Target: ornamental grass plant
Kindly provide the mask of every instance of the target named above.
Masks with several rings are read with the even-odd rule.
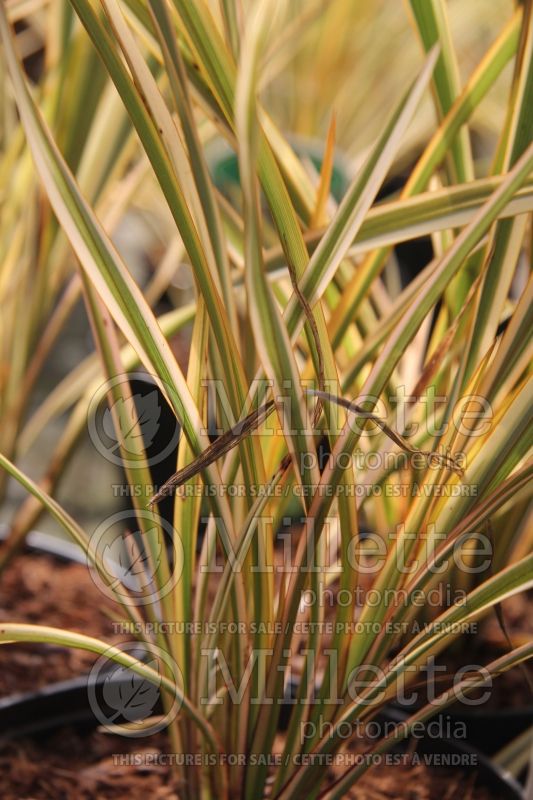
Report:
[[[400,8],[376,11],[385,42],[375,43],[349,3],[208,0],[12,0],[0,7],[2,86],[2,269],[1,467],[30,495],[13,516],[2,558],[6,561],[45,511],[82,548],[101,592],[114,599],[127,642],[121,647],[80,633],[10,620],[0,623],[1,643],[38,642],[88,650],[162,693],[160,710],[149,702],[106,728],[116,735],[142,736],[165,728],[173,751],[204,758],[176,769],[182,797],[341,798],[371,764],[349,762],[333,776],[324,763],[350,748],[359,724],[371,721],[406,687],[417,685],[429,660],[457,645],[466,630],[533,585],[529,499],[531,472],[531,212],[533,208],[533,4],[508,5],[465,79],[460,71],[445,0],[411,0]],[[104,431],[118,446],[138,530],[85,530],[53,497],[83,431],[92,430],[104,404]],[[433,715],[533,656],[533,643],[526,640],[475,671],[467,670],[370,748],[383,754]],[[78,365],[28,414],[28,395],[78,298],[82,296],[95,351]],[[158,485],[147,446],[158,426],[158,414],[140,413],[128,377],[140,370],[152,379],[180,425],[174,475]],[[133,205],[151,216],[164,243],[149,279],[140,282],[112,240],[117,224]],[[50,458],[29,478],[18,459],[48,424],[66,413],[66,424]],[[353,48],[376,61],[376,75],[395,69],[391,92],[378,106],[359,79]],[[434,254],[408,283],[401,280],[395,247],[426,236]],[[234,190],[222,194],[209,152],[218,143],[235,157]],[[385,44],[401,13],[408,21],[405,60],[391,66]],[[28,53],[37,31],[47,43],[37,77],[31,75]],[[332,177],[340,159],[351,174],[341,200],[332,195]],[[319,163],[309,158],[301,136],[322,138]],[[190,297],[175,290],[178,269],[192,276]],[[462,41],[470,42],[468,21],[483,4],[467,1]],[[290,689],[295,693],[283,735],[279,720]],[[177,358],[173,343],[178,332],[188,337],[186,353]],[[401,176],[401,187],[381,200],[384,186]],[[160,510],[169,495],[175,496],[171,521]],[[355,46],[345,36],[353,24]]]

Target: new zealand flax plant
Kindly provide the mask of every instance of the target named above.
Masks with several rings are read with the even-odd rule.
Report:
[[[20,261],[42,281],[48,336],[59,335],[74,293],[82,293],[97,352],[66,377],[24,425],[23,399],[0,463],[31,495],[12,520],[10,548],[20,542],[44,509],[83,549],[100,584],[119,604],[129,646],[117,647],[85,635],[12,621],[0,624],[0,642],[46,642],[93,651],[161,689],[164,714],[109,727],[117,733],[135,735],[165,725],[173,752],[195,756],[187,766],[176,765],[183,797],[341,798],[372,762],[341,760],[360,730],[400,690],[421,680],[426,663],[458,640],[466,627],[533,584],[533,561],[526,503],[531,471],[531,281],[530,276],[533,149],[532,3],[525,0],[507,19],[463,84],[443,0],[410,0],[412,70],[401,75],[405,93],[369,124],[376,132],[341,203],[330,197],[336,123],[330,122],[320,173],[295,155],[269,103],[286,70],[325,22],[332,38],[321,57],[335,47],[331,21],[349,19],[347,4],[222,0],[64,0],[34,5],[56,33],[45,55],[44,78],[32,87],[20,59],[14,22],[30,13],[17,1],[0,7],[4,97],[12,140],[3,147],[2,174],[32,187],[44,212],[32,259],[24,261],[23,190],[12,207],[13,238],[3,229],[2,285],[8,285]],[[140,532],[128,554],[136,571],[114,572],[95,532],[84,530],[51,496],[97,397],[107,397]],[[141,366],[155,380],[182,427],[175,474],[155,488],[127,375]],[[167,248],[149,285],[141,290],[110,239],[115,221],[142,189],[170,233]],[[533,655],[533,643],[525,643],[460,680],[371,746],[374,754],[384,753],[435,713]],[[40,482],[33,481],[13,462],[48,421],[67,409],[71,416]],[[216,190],[206,158],[206,144],[222,137],[239,157],[239,199],[233,206]],[[430,235],[435,256],[405,288],[397,285],[393,246]],[[506,101],[479,160],[472,145],[471,121],[495,86]],[[331,104],[343,93],[343,119],[367,125],[365,103],[347,108],[358,71],[338,68],[323,80]],[[183,259],[194,274],[194,301],[158,316],[156,304]],[[407,164],[416,152],[400,194],[376,204],[384,179]],[[192,323],[186,374],[179,366],[168,339]],[[279,716],[290,680],[297,688],[286,732],[279,738]],[[163,496],[177,493],[170,536],[157,510]],[[306,96],[294,93],[292,118],[306,119]],[[38,312],[23,340],[31,350],[42,321]],[[345,767],[333,777],[325,764],[335,755]],[[498,80],[509,64],[512,74],[504,93]],[[19,315],[12,313],[13,343],[19,343]]]

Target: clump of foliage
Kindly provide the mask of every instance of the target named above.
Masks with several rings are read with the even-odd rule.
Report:
[[[285,65],[283,54],[309,20],[320,22],[321,3],[300,14],[297,4],[263,0],[248,4],[225,0],[216,7],[202,0],[68,0],[49,9],[52,38],[39,91],[32,90],[18,55],[13,25],[19,3],[0,7],[0,33],[13,96],[3,96],[11,137],[0,166],[16,188],[9,200],[14,236],[1,233],[4,256],[0,291],[9,293],[23,274],[7,319],[13,330],[6,407],[12,416],[0,463],[31,495],[13,520],[11,545],[20,541],[45,508],[83,549],[146,649],[148,662],[86,635],[14,622],[0,625],[0,640],[48,642],[93,650],[161,687],[171,741],[180,752],[206,754],[206,765],[180,771],[186,797],[342,797],[370,763],[351,766],[331,785],[321,759],[346,747],[345,726],[370,719],[428,660],[459,638],[462,627],[533,583],[525,494],[531,475],[531,279],[519,277],[531,250],[533,69],[532,3],[517,8],[462,87],[443,0],[409,0],[412,23],[424,51],[416,77],[381,121],[375,139],[339,204],[330,195],[335,146],[334,123],[330,125],[319,172],[298,156],[261,100],[272,63]],[[142,602],[113,577],[90,535],[51,496],[84,427],[91,400],[103,381],[125,461],[140,526],[146,578]],[[133,402],[128,383],[118,379],[140,365],[156,380],[182,427],[175,479],[148,507],[153,482],[141,435],[130,437]],[[147,182],[170,239],[149,285],[141,289],[110,239],[117,218]],[[67,376],[23,427],[26,394],[79,294],[83,296],[98,352]],[[511,61],[514,65],[505,113],[488,169],[474,159],[468,121]],[[402,143],[431,91],[437,119],[398,196],[376,204],[378,193],[400,157]],[[15,466],[16,455],[50,419],[69,408],[68,425],[40,484]],[[239,160],[238,190],[234,205],[218,191],[208,165],[205,142],[222,137]],[[398,282],[392,246],[430,234],[435,256],[407,286]],[[183,257],[194,275],[194,300],[158,316],[157,302]],[[297,696],[276,769],[268,768],[290,675],[297,677]],[[179,483],[181,498],[175,502],[172,553],[160,546],[166,535],[157,502]],[[421,609],[417,599],[444,582],[463,592],[461,602]],[[381,753],[437,710],[432,704],[420,708],[399,731],[374,745]],[[294,522],[290,563],[276,561],[276,534],[287,515]],[[180,369],[168,339],[192,323],[186,374]],[[496,675],[530,658],[533,646],[525,644],[486,666]],[[480,570],[474,537],[481,532],[497,544],[488,568]],[[222,436],[210,442],[206,384],[216,387],[216,412]],[[42,188],[39,227],[23,204]],[[26,325],[19,312],[29,285],[36,310]],[[325,599],[333,589],[352,599],[329,609]],[[467,674],[459,687],[467,694],[485,679]],[[418,634],[401,634],[422,615],[429,622]],[[45,333],[33,360],[27,350],[43,325]],[[360,585],[382,601],[357,600]],[[440,709],[457,698],[448,690],[440,698]],[[394,591],[407,599],[402,605],[386,600]],[[365,105],[350,112],[364,125]],[[200,547],[197,539],[201,521],[207,529]],[[359,533],[363,519],[373,536]],[[461,569],[451,555],[462,551]]]

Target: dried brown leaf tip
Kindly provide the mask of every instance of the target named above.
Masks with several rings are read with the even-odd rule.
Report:
[[[174,493],[184,484],[232,449],[261,424],[274,409],[275,404],[272,400],[260,406],[219,437],[194,460],[171,476],[148,502],[150,508],[164,498]],[[350,400],[321,390],[306,389],[305,393],[316,397],[322,401],[333,402],[360,417],[368,419],[378,426],[401,449],[408,454],[423,456],[429,465],[446,468],[461,476],[465,474],[458,456],[432,451],[423,451],[411,446],[409,442],[379,417]]]
[[[170,477],[149,501],[149,507],[153,508],[154,504],[173,493],[183,484],[211,465],[215,461],[236,446],[263,422],[275,407],[274,401],[268,401],[260,406],[233,426],[220,436],[193,461]]]
[[[460,476],[464,475],[464,470],[461,465],[459,456],[441,453],[437,451],[423,451],[414,447],[400,434],[392,428],[382,419],[373,413],[363,408],[353,401],[320,390],[306,389],[306,393],[317,397],[328,402],[332,402],[344,408],[348,411],[360,417],[368,419],[378,426],[400,449],[409,454],[423,456],[429,465],[448,468]]]

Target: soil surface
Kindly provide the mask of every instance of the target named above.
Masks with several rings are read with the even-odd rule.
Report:
[[[103,733],[65,729],[43,737],[17,740],[0,746],[0,797],[4,800],[92,800],[96,798],[115,800],[119,798],[169,800],[180,798],[178,781],[169,765],[158,761],[158,756],[172,751],[165,734],[132,740]],[[0,582],[0,619],[64,627],[114,642],[124,640],[126,636],[114,633],[113,619],[117,619],[118,608],[101,594],[84,565],[61,562],[52,557],[26,553],[17,558],[4,573]],[[395,765],[380,764],[368,770],[346,796],[355,800],[445,800],[460,796],[474,800],[489,800],[499,796],[478,785],[475,765],[464,771],[430,767],[401,758]],[[0,648],[0,696],[21,691],[30,691],[48,683],[76,676],[88,671],[95,659],[92,654],[44,645],[11,645]],[[504,608],[506,624],[511,640],[524,636],[531,625],[531,597],[520,596],[506,602]],[[493,658],[507,647],[497,620],[488,618],[483,625],[485,642],[480,650],[477,639],[468,650],[468,659],[479,653]],[[510,677],[498,678],[496,698],[515,699],[523,705],[526,694],[523,675],[515,669]],[[128,754],[134,756],[135,763],[127,763]],[[462,653],[458,659],[465,663]]]
[[[177,780],[171,773],[171,768],[154,762],[160,755],[168,750],[167,739],[162,735],[155,735],[144,740],[120,738],[97,732],[84,734],[72,729],[65,729],[39,740],[20,740],[0,747],[0,795],[3,800],[123,800],[175,800],[179,797]],[[135,753],[135,759],[144,762],[138,766],[125,763],[130,753]]]
[[[85,733],[70,729],[64,729],[42,739],[20,740],[0,747],[0,792],[3,800],[119,800],[144,800],[148,797],[154,800],[179,800],[179,780],[159,757],[170,750],[167,736],[159,734],[143,739],[125,739],[98,732]],[[354,800],[453,800],[458,796],[472,800],[497,800],[499,795],[478,784],[476,768],[472,766],[463,771],[441,768],[428,767],[423,763],[412,764],[409,755],[405,760],[390,766],[380,764],[369,769],[345,796]]]
[[[111,644],[127,640],[127,634],[121,633],[114,621],[121,618],[120,609],[101,593],[91,578],[88,568],[82,564],[64,562],[54,557],[26,552],[17,557],[0,578],[0,621],[23,622],[59,627],[97,637]],[[75,677],[88,671],[96,659],[92,653],[42,644],[14,644],[0,648],[0,697],[14,693],[31,691],[49,683]],[[437,673],[437,690],[442,691],[450,685],[457,670],[468,664],[485,664],[509,651],[509,646],[496,615],[492,613],[481,622],[477,633],[464,636],[459,647],[438,657],[437,664],[447,669]],[[494,680],[489,700],[483,703],[483,709],[518,707],[533,703],[533,665],[527,664],[520,668],[515,668]],[[513,645],[518,646],[533,637],[533,594],[522,593],[502,603],[502,612],[506,631]]]
[[[478,785],[476,772],[472,769],[469,773],[442,768],[429,768],[422,764],[412,765],[401,764],[383,768],[375,767],[368,771],[355,786],[344,795],[351,800],[455,800],[459,797],[470,800],[495,800],[500,797],[498,793],[493,793],[483,786]]]
[[[113,622],[121,618],[120,609],[101,593],[93,581],[87,567],[82,564],[64,562],[50,556],[26,552],[17,557],[0,578],[0,621],[23,622],[59,627],[97,637],[111,644],[128,639]],[[67,679],[88,672],[96,657],[86,652],[42,644],[14,644],[0,647],[0,697],[16,692],[31,691],[51,682]],[[437,672],[439,692],[451,684],[448,677],[467,664],[485,664],[510,650],[496,614],[492,613],[481,622],[477,633],[463,637],[459,647],[438,657],[437,664],[446,666],[446,672]],[[520,707],[533,702],[533,666],[527,664],[520,668],[515,668],[494,680],[489,701],[483,704],[484,708]],[[514,647],[533,638],[533,594],[522,593],[502,603],[502,613],[506,631]]]
[[[119,609],[104,597],[92,580],[88,568],[82,564],[63,562],[53,557],[25,552],[12,561],[0,578],[0,621],[21,622],[59,627],[97,637],[111,644],[128,637],[114,634],[112,614],[117,615]],[[46,684],[81,675],[88,671],[96,659],[93,654],[83,651],[42,644],[9,644],[0,647],[0,698],[13,693],[32,691]]]

